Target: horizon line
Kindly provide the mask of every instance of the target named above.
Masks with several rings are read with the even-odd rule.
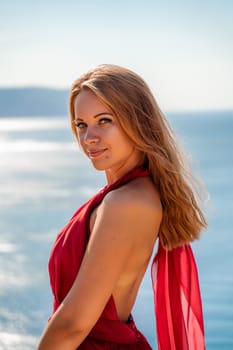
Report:
[[[166,107],[162,108],[162,111],[164,114],[169,113],[193,113],[191,112],[199,113],[203,112],[207,113],[224,112],[233,112],[233,105],[231,106],[213,107],[202,107],[178,108],[174,108],[170,107],[166,108]],[[70,91],[70,87],[53,86],[45,85],[8,85],[10,86],[4,85],[0,85],[0,90],[24,90],[28,89],[35,90],[35,89],[48,90],[68,92]],[[18,117],[22,115],[14,115],[16,116],[11,116],[14,117]],[[5,117],[1,115],[0,113],[0,117]],[[12,117],[10,116],[6,116],[6,118],[8,117]]]

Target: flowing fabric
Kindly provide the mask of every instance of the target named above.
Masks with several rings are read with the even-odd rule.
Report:
[[[154,293],[158,349],[161,350],[205,350],[203,316],[197,269],[194,257],[190,245],[186,245],[167,251],[160,244],[152,265],[152,277]]]
[[[204,336],[200,294],[196,267],[190,246],[181,247],[167,252],[160,245],[152,265],[152,274],[154,291],[158,346],[159,350],[204,350]],[[49,265],[50,283],[54,295],[53,314],[66,296],[72,286],[80,268],[90,234],[89,226],[90,216],[95,207],[99,205],[107,193],[140,176],[149,176],[149,171],[140,167],[133,170],[111,185],[106,186],[88,201],[80,207],[57,237],[50,255]],[[113,296],[111,296],[99,319],[87,337],[77,349],[82,350],[153,350],[142,333],[137,329],[132,316],[127,323],[119,321]]]

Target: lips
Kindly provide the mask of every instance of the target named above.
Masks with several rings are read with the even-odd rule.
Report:
[[[105,149],[96,149],[90,150],[91,149],[87,150],[87,151],[89,158],[95,158],[100,156],[107,150]]]

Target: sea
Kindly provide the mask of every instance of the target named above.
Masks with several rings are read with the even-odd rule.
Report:
[[[95,170],[81,152],[71,133],[68,117],[24,117],[0,118],[0,350],[34,350],[42,331],[51,313],[52,297],[48,278],[47,263],[52,244],[58,232],[81,204],[105,184],[104,174]],[[203,305],[207,350],[233,350],[233,231],[232,227],[233,203],[233,111],[199,111],[193,112],[167,113],[167,118],[176,134],[190,161],[194,172],[204,182],[206,189],[203,193],[206,199],[204,206],[209,225],[197,242],[192,244],[198,267]],[[151,284],[150,268],[148,268],[134,308],[133,314],[139,329],[145,334],[154,349],[157,349],[155,333],[154,307]]]

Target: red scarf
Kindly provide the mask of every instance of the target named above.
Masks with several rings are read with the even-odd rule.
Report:
[[[159,244],[158,251],[153,261],[152,268],[152,277],[154,293],[157,332],[158,350],[205,350],[203,316],[197,269],[194,257],[190,245],[186,245],[167,251]]]

